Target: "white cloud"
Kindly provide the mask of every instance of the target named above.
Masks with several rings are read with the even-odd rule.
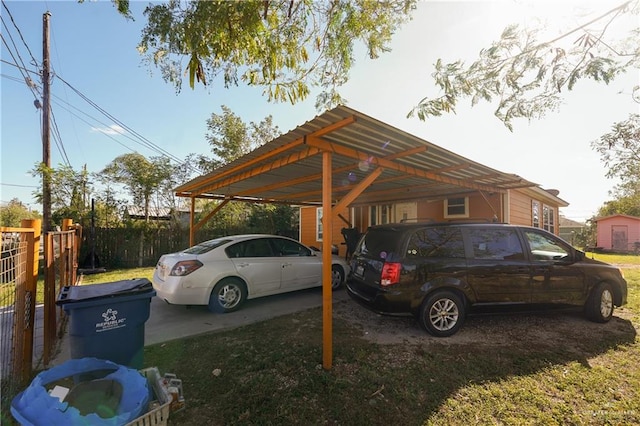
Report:
[[[126,133],[125,129],[118,125],[112,125],[108,127],[92,127],[91,130],[93,132],[97,132],[102,133],[108,135],[122,135]]]

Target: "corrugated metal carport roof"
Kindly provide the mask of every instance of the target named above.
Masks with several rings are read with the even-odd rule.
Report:
[[[183,197],[275,202],[303,205],[320,205],[322,201],[322,151],[332,151],[332,200],[339,200],[365,179],[373,180],[350,205],[387,203],[419,198],[439,198],[476,191],[504,192],[508,189],[537,186],[516,175],[501,172],[470,160],[345,106],[339,106],[324,113],[242,157],[208,174],[194,179],[176,188],[176,194]],[[378,175],[374,181],[372,174]]]

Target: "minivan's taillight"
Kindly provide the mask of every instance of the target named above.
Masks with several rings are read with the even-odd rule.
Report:
[[[388,286],[396,284],[399,282],[401,267],[401,263],[385,263],[383,266],[381,276],[381,280],[380,282],[382,286]]]

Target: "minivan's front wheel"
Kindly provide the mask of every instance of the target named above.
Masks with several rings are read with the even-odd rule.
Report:
[[[431,334],[437,337],[447,337],[453,335],[459,330],[463,323],[465,318],[465,308],[462,299],[455,293],[448,291],[437,291],[427,298],[420,309],[418,319],[422,327]]]
[[[585,305],[585,313],[587,318],[592,321],[601,323],[608,322],[612,317],[614,309],[614,305],[612,288],[609,283],[603,282],[594,287]]]

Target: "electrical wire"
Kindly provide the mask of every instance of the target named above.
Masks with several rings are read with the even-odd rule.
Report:
[[[0,33],[0,37],[4,45],[6,46],[7,50],[15,62],[11,65],[15,65],[19,70],[24,79],[25,83],[31,91],[34,96],[35,100],[39,101],[38,95],[34,88],[34,83],[23,70],[27,68],[22,61],[22,59],[16,50],[16,54],[20,59],[20,61],[17,59],[2,33]],[[8,33],[9,37],[14,45],[13,40],[10,33]],[[18,62],[22,63],[22,66],[18,65]],[[5,20],[2,20],[3,25]]]
[[[99,106],[85,95],[78,89],[77,89],[58,75],[54,76],[59,79],[86,102],[97,110],[102,114],[127,131],[131,136],[123,134],[126,137],[138,144],[159,154],[160,156],[165,157],[178,164],[184,164],[184,160],[181,159],[155,144],[137,132]],[[187,165],[193,172],[201,173],[202,171],[191,165]],[[135,135],[135,139],[131,137]]]
[[[3,6],[10,18],[23,43],[32,59],[33,63],[33,65],[37,66],[38,62],[35,58],[24,38],[11,13],[6,4],[4,0],[2,0],[2,2]]]

